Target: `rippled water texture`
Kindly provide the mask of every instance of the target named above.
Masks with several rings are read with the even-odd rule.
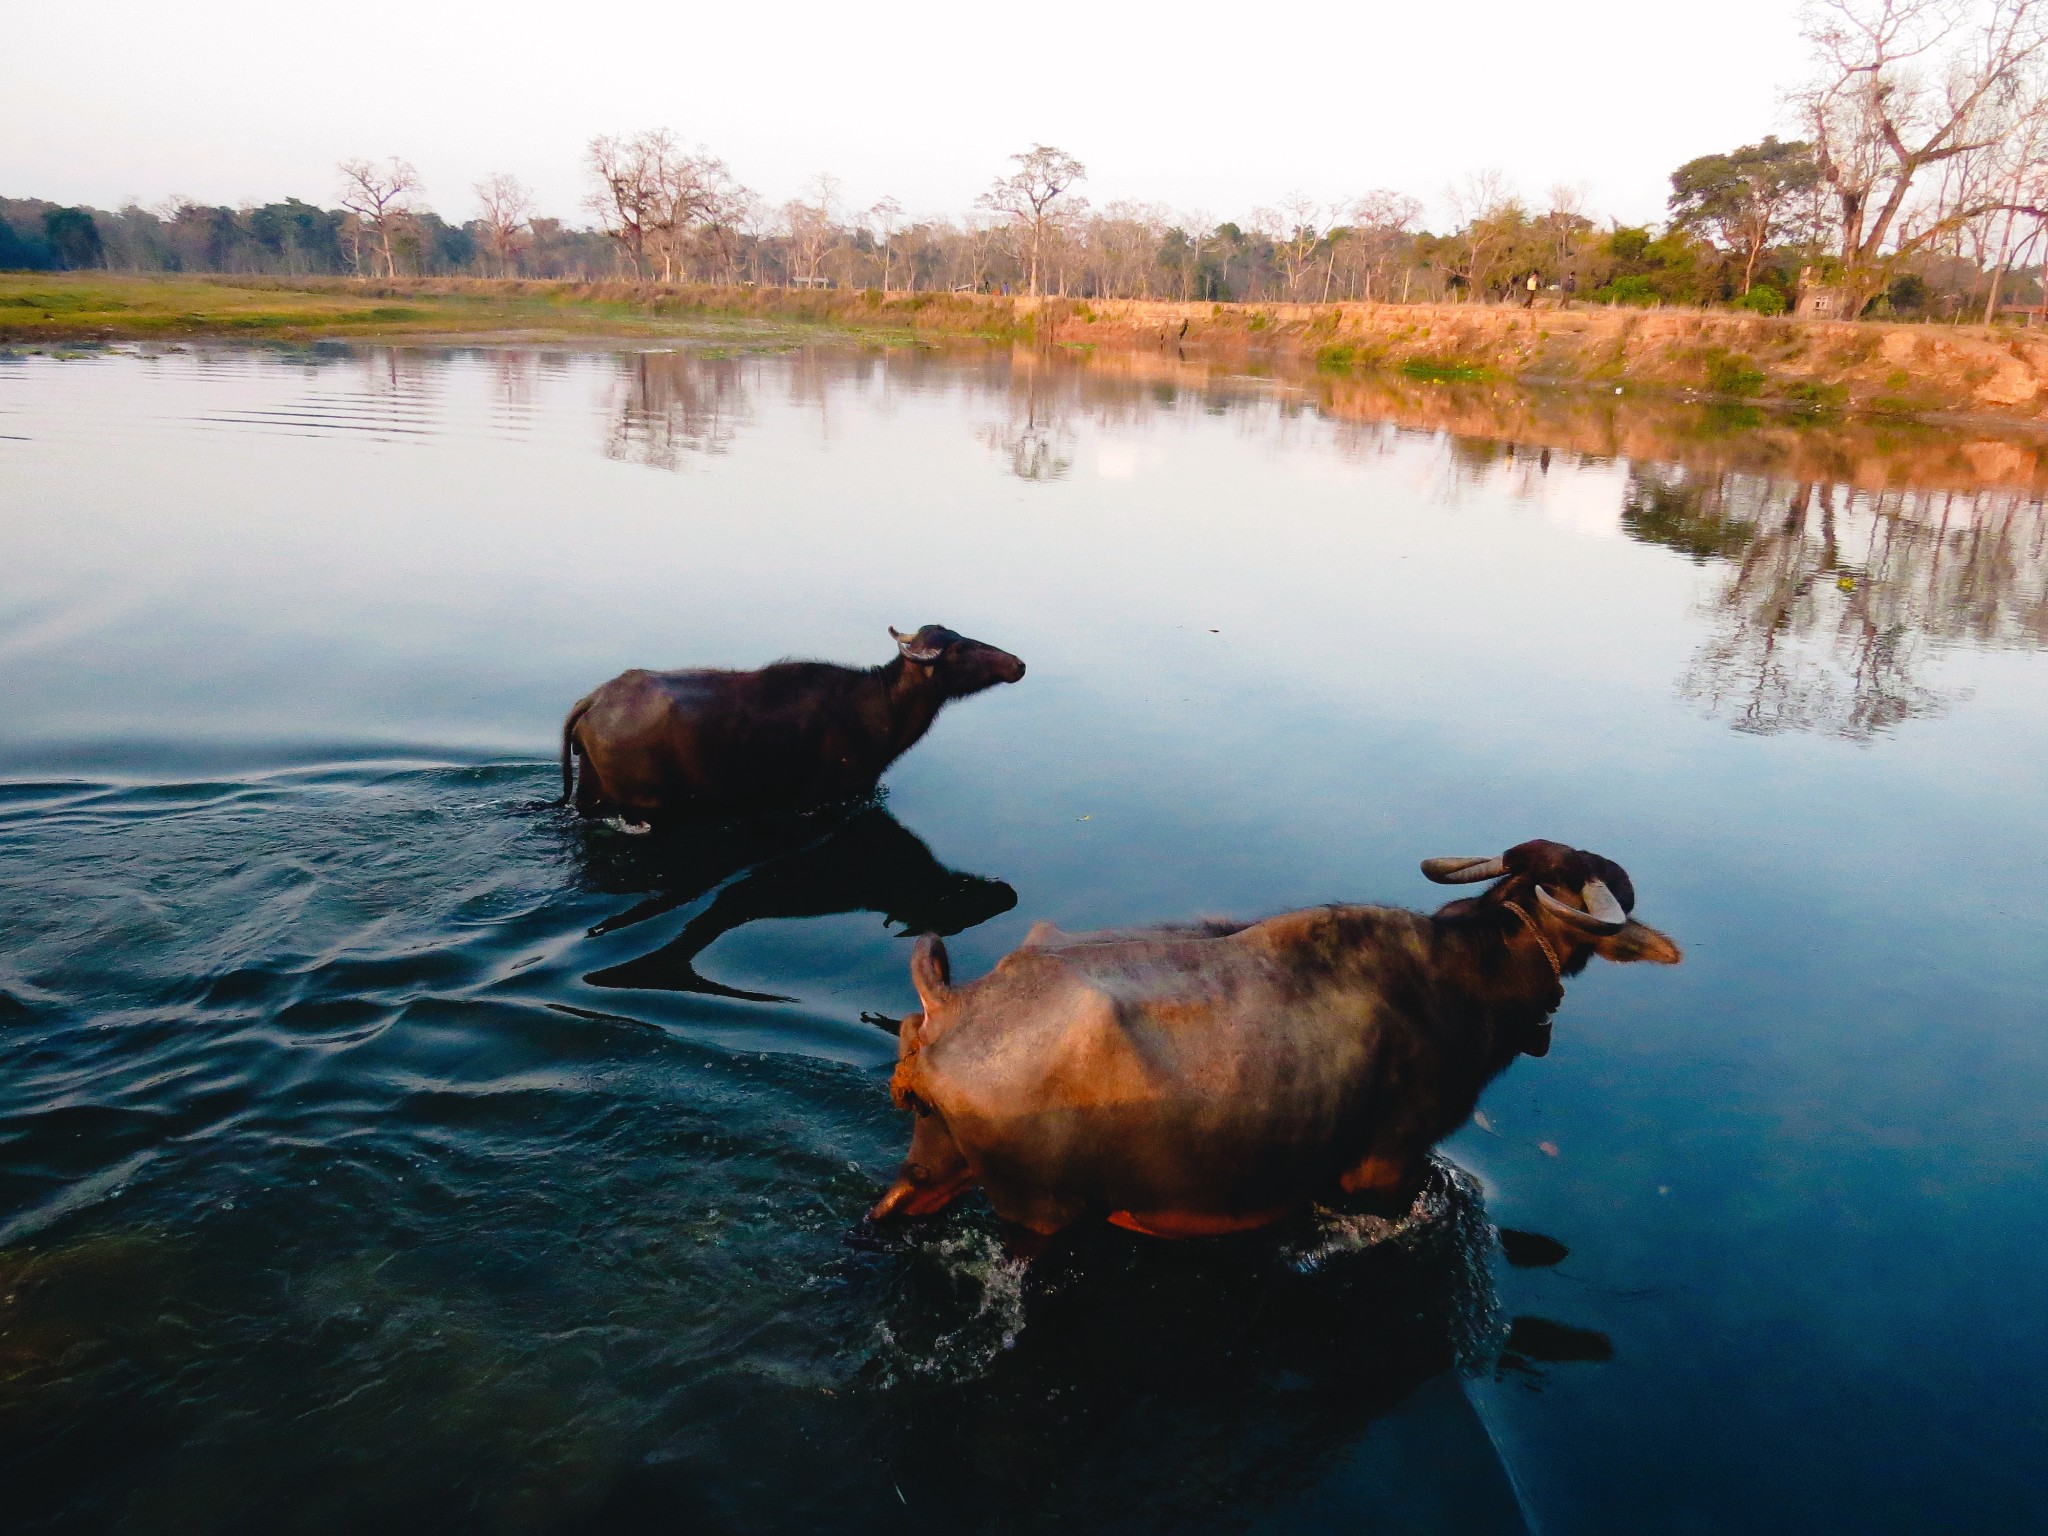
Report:
[[[910,354],[627,355],[393,350],[0,361],[0,1472],[11,1528],[93,1530],[1010,1529],[1496,1531],[2022,1530],[2038,1524],[2047,1439],[2044,793],[2048,538],[2033,447],[1930,433],[1868,433],[1591,402]],[[1027,1267],[976,1205],[887,1242],[855,1230],[907,1139],[884,1086],[912,931],[950,932],[957,971],[976,975],[1042,917],[1074,929],[1353,899],[1435,904],[1417,858],[1485,854],[1542,835],[1616,856],[1689,959],[1678,971],[1597,967],[1572,987],[1550,1056],[1511,1068],[1401,1224],[1330,1209],[1276,1234],[1167,1246],[1106,1229]],[[947,624],[1023,655],[1029,678],[953,708],[863,808],[639,839],[579,828],[551,809],[554,734],[567,703],[624,666],[885,659],[887,625]]]

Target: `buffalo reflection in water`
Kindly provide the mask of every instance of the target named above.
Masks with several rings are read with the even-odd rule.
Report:
[[[1629,536],[1727,567],[1725,579],[1701,607],[1712,628],[1679,684],[1681,695],[1739,730],[1762,734],[1798,729],[1865,741],[1909,719],[1942,713],[1958,696],[1925,681],[1926,668],[1948,647],[2038,649],[2048,645],[2048,506],[2038,494],[2022,491],[1880,492],[1727,471],[1700,474],[1675,467],[1632,467],[1621,521]]]
[[[923,842],[878,804],[856,809],[695,827],[618,847],[594,840],[585,859],[588,876],[603,890],[654,893],[631,909],[592,928],[593,937],[626,929],[715,893],[673,939],[640,957],[590,973],[584,980],[595,986],[689,992],[750,1001],[785,1002],[791,998],[729,987],[698,974],[696,958],[724,934],[754,921],[874,912],[906,934],[954,935],[1014,908],[1018,895],[1005,881],[946,869]]]

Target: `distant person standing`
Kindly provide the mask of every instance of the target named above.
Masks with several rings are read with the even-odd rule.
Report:
[[[1533,269],[1526,279],[1526,293],[1524,303],[1524,308],[1533,308],[1539,287],[1539,274]]]
[[[1576,275],[1567,275],[1563,281],[1561,292],[1561,307],[1568,309],[1576,290],[1577,284]]]

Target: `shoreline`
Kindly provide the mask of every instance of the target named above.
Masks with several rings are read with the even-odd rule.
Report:
[[[0,273],[0,345],[246,335],[285,340],[389,340],[403,336],[681,336],[720,319],[794,326],[793,342],[822,327],[876,343],[959,340],[1311,365],[1326,374],[1396,373],[1417,381],[1645,391],[1786,408],[2048,427],[2048,330],[1798,319],[1717,309],[1628,309],[1362,303],[1183,303],[1158,299],[1039,299],[970,293],[882,293],[876,289],[773,289],[527,279],[328,279],[108,272]]]
[[[1832,322],[1715,311],[1455,305],[1190,303],[859,290],[797,290],[646,283],[460,278],[378,280],[82,273],[0,273],[0,344],[12,346],[168,339],[421,340],[497,335],[510,345],[585,338],[705,340],[704,326],[724,320],[791,329],[781,335],[738,332],[726,339],[748,346],[806,343],[822,328],[874,344],[972,342],[1152,354],[1189,361],[1311,368],[1338,377],[1393,373],[1414,382],[1633,392],[1797,411],[1842,411],[1950,425],[2048,426],[2048,331],[1876,322]]]
[[[1207,389],[1240,378],[1279,386],[1329,418],[1358,428],[1381,424],[1575,455],[1680,462],[1704,471],[1743,470],[1873,489],[1994,488],[2035,493],[2048,486],[2048,392],[2041,412],[1936,404],[1913,410],[1804,398],[1795,365],[1780,369],[1778,386],[1731,394],[1695,386],[1700,355],[1726,359],[1730,333],[1760,335],[1804,367],[1842,350],[1883,358],[1887,347],[1995,347],[2008,361],[2035,354],[2048,382],[2048,338],[1951,336],[1947,327],[1851,325],[1681,312],[1504,310],[1457,306],[1221,306],[944,295],[436,279],[384,282],[0,273],[0,351],[195,344],[377,345],[685,351],[701,357],[789,351],[818,344],[1002,352],[1021,376],[1070,371],[1156,388]],[[1554,341],[1613,372],[1499,366]],[[1370,362],[1360,357],[1361,341],[1397,334]],[[1999,383],[1981,364],[1955,377]]]
[[[1418,382],[1511,384],[1526,388],[1636,392],[1795,411],[1838,411],[1943,424],[2048,427],[2048,330],[1876,322],[1830,322],[1729,311],[1457,305],[1199,303],[859,290],[798,290],[643,283],[411,278],[390,284],[332,280],[367,296],[536,305],[556,315],[587,307],[640,318],[642,323],[730,318],[849,330],[869,340],[970,341],[1286,367],[1308,366],[1337,377],[1392,373]]]

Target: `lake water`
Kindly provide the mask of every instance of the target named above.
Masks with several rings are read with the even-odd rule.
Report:
[[[13,1528],[41,1530],[735,1530],[2010,1531],[2039,1527],[2048,1450],[2048,1024],[2047,527],[2032,444],[1899,428],[1861,433],[1601,399],[1214,376],[1186,363],[816,350],[779,355],[342,349],[0,361],[0,1472]],[[1250,1238],[1171,1246],[1104,1229],[1026,1267],[976,1202],[887,1242],[857,1230],[908,1138],[885,1085],[913,930],[951,931],[956,973],[978,975],[1042,917],[1072,929],[1355,900],[1436,905],[1418,858],[1491,853],[1540,836],[1618,858],[1683,967],[1593,967],[1570,988],[1549,1057],[1513,1066],[1397,1228],[1339,1209]],[[1025,657],[1028,679],[952,707],[868,806],[832,816],[628,839],[545,809],[566,705],[623,667],[888,657],[887,628],[942,622]]]

